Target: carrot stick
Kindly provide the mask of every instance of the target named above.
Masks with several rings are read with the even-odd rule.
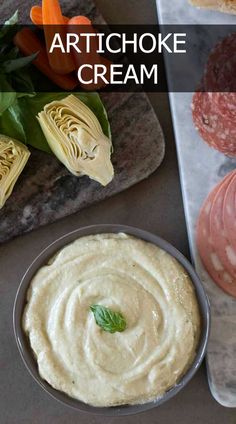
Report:
[[[69,19],[67,23],[67,24],[72,25],[90,25],[91,27],[91,23],[92,24],[90,19],[85,16],[81,15],[79,16],[77,16]]]
[[[74,76],[70,75],[61,75],[54,72],[51,68],[48,59],[47,52],[45,48],[35,34],[28,28],[24,28],[18,32],[14,38],[14,43],[19,49],[23,54],[27,56],[33,53],[38,52],[37,58],[33,62],[34,65],[55,84],[64,90],[71,91],[75,89],[78,85],[78,81]]]
[[[97,53],[97,49],[98,47],[96,37],[91,38],[90,52],[86,52],[86,42],[85,37],[80,37],[80,42],[79,47],[82,53],[78,53],[74,48],[73,52],[74,60],[78,68],[85,64],[90,65],[94,68],[94,64],[102,64],[106,66],[107,70],[105,77],[109,82],[110,76],[110,67],[111,63],[108,59],[104,58]],[[69,31],[75,33],[80,36],[81,33],[92,33],[96,34],[96,31],[93,27],[90,20],[84,16],[77,16],[70,19],[68,23],[68,27]],[[82,88],[88,91],[97,90],[105,86],[105,82],[102,80],[97,83],[98,84],[93,83],[87,84],[80,83]],[[90,68],[84,68],[82,74],[82,76],[85,81],[89,81],[93,80],[94,75],[94,71]]]
[[[36,25],[40,27],[44,26],[43,25],[42,7],[40,6],[34,6],[31,8],[30,15],[31,21]],[[69,20],[70,19],[64,16],[63,15],[64,20],[64,24],[67,24]]]
[[[64,19],[61,10],[60,5],[58,0],[42,0],[42,10],[43,24],[46,25],[63,25],[64,23]]]
[[[45,40],[48,54],[48,58],[50,65],[55,72],[61,74],[67,74],[75,70],[76,68],[73,57],[70,53],[64,53],[59,49],[54,49],[52,53],[49,53],[55,34],[57,33],[59,34],[63,44],[63,46],[66,46],[66,28],[64,24],[64,18],[61,11],[60,5],[58,0],[42,0],[42,13],[44,29]]]

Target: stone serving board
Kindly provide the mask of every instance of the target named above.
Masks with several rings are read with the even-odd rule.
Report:
[[[0,212],[0,242],[4,242],[9,239],[23,233],[71,214],[85,207],[124,190],[147,177],[159,167],[164,156],[164,138],[159,122],[145,93],[103,93],[101,96],[107,110],[111,126],[114,151],[112,158],[115,171],[115,179],[105,188],[86,177],[77,178],[71,175],[58,161],[54,156],[32,149],[32,154],[29,161],[19,179],[12,195]],[[91,0],[65,0],[61,1],[63,12],[69,16],[84,14],[90,17],[94,23],[104,23],[103,19]],[[18,8],[21,23],[29,23],[28,17],[30,8],[36,1],[8,1],[3,2],[0,8],[1,12],[1,21],[3,22]]]
[[[226,407],[236,407],[236,300],[222,291],[211,279],[202,264],[197,251],[195,239],[196,222],[202,203],[212,189],[227,173],[236,168],[236,159],[230,159],[211,148],[200,138],[193,125],[191,111],[192,93],[169,93],[176,139],[184,203],[191,253],[197,271],[201,278],[209,297],[211,308],[211,314],[212,320],[210,337],[207,354],[207,364],[209,385],[213,396],[220,404]],[[189,5],[187,0],[180,0],[172,2],[171,9],[165,0],[157,0],[157,6],[160,24],[229,24],[236,23],[236,16],[225,15],[216,12],[197,9]],[[203,46],[207,38],[206,34],[198,32],[202,39],[197,45]],[[174,78],[171,69],[167,69],[168,79]],[[195,53],[196,58],[200,56],[201,51]]]

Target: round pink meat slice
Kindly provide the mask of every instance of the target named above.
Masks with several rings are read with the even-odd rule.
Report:
[[[211,238],[210,227],[210,217],[211,209],[216,197],[218,192],[222,185],[229,178],[231,178],[231,174],[228,174],[213,190],[209,195],[203,205],[200,212],[197,224],[196,235],[196,240],[199,253],[201,259],[207,271],[215,283],[225,291],[235,297],[236,297],[236,281],[232,275],[228,272],[224,266],[220,261],[218,255],[218,247],[213,245]]]
[[[192,108],[192,114],[194,123],[196,128],[201,136],[208,144],[226,155],[231,156],[236,156],[236,126],[234,122],[225,118],[220,114],[210,96],[210,93],[202,92],[196,92],[193,97]]]
[[[225,38],[217,44],[210,54],[208,59],[204,76],[204,86],[206,91],[211,92],[236,92],[236,33],[233,33]]]
[[[222,265],[228,272],[236,281],[236,251],[227,236],[224,226],[223,213],[223,209],[224,201],[228,187],[230,186],[232,181],[236,175],[236,171],[233,171],[223,183],[222,183],[213,200],[211,209],[210,214],[210,234],[211,242],[214,247],[216,251],[217,257]]]
[[[234,250],[236,250],[236,172],[235,170],[235,175],[233,179],[231,181],[228,187],[225,197],[223,207],[223,220],[224,224],[225,232],[230,243]]]
[[[210,99],[214,102],[216,108],[221,115],[228,120],[233,120],[235,123],[236,119],[236,93],[234,92],[210,92],[209,95]]]

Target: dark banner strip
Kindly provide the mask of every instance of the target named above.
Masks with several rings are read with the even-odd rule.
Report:
[[[236,92],[236,33],[235,26],[173,25],[157,26],[153,25],[103,26],[95,27],[88,21],[87,25],[32,26],[6,25],[0,31],[0,91],[22,93],[54,91],[119,91],[124,92],[142,90],[149,92],[190,92],[198,90],[212,92]],[[166,80],[166,73],[168,77],[168,86]]]

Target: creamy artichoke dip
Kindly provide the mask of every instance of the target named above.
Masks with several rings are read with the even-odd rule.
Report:
[[[23,317],[23,327],[29,338],[31,346],[37,360],[40,375],[54,388],[64,392],[72,397],[94,406],[108,406],[143,403],[160,397],[180,379],[190,366],[194,358],[199,339],[200,327],[200,315],[193,285],[184,268],[171,256],[157,246],[121,233],[119,234],[102,234],[80,238],[64,248],[45,266],[38,271],[31,283],[27,297],[28,302]],[[122,313],[127,323],[125,331],[112,334],[104,331],[96,323],[90,308],[93,304],[103,305],[113,310]]]

